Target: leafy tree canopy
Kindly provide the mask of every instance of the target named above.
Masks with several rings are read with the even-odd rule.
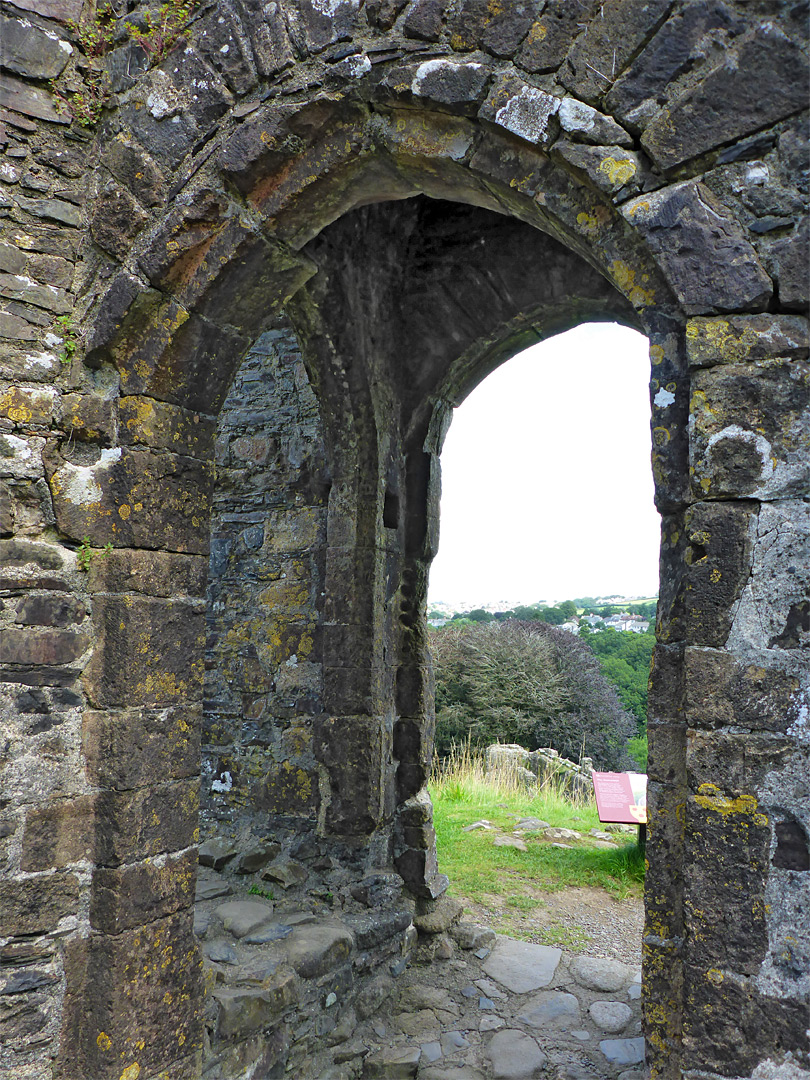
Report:
[[[481,624],[451,625],[431,633],[436,675],[437,751],[445,755],[454,741],[470,740],[477,746],[499,741],[520,743],[530,749],[549,746],[575,761],[584,753],[601,769],[622,769],[630,766],[625,750],[628,737],[634,734],[637,726],[600,670],[599,663],[587,643],[576,636],[541,621],[508,620]]]

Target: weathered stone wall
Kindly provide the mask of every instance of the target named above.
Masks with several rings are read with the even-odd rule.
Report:
[[[340,875],[395,868],[424,905],[443,890],[423,788],[430,762],[433,707],[423,614],[427,570],[438,539],[438,453],[453,404],[517,348],[587,318],[617,318],[650,337],[653,467],[663,524],[661,596],[650,713],[650,820],[644,999],[649,1058],[656,1076],[750,1075],[759,1062],[807,1061],[808,730],[806,9],[802,3],[548,0],[498,7],[471,0],[368,0],[202,3],[167,27],[148,4],[123,4],[108,18],[77,0],[18,0],[0,5],[0,301],[0,675],[2,686],[0,1075],[17,1077],[196,1077],[203,1067],[203,986],[192,912],[199,819],[200,736],[205,736],[205,826],[249,844],[264,833],[333,850]],[[203,722],[205,594],[214,507],[206,718]],[[251,382],[261,384],[259,428],[250,429]],[[282,1042],[269,1069],[285,1068]]]

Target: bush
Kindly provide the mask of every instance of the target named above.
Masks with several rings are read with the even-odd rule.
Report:
[[[583,754],[592,758],[599,769],[623,769],[631,764],[625,749],[627,739],[637,731],[633,718],[623,709],[616,694],[602,674],[598,662],[588,645],[572,634],[541,621],[511,621],[449,626],[431,633],[436,675],[436,745],[439,755],[447,754],[454,743],[470,740],[475,747],[495,742],[514,742],[531,749],[549,746],[576,762]]]

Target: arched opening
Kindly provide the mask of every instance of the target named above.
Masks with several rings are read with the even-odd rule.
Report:
[[[547,746],[571,760],[570,773],[560,770],[555,783],[576,775],[576,794],[592,793],[590,770],[574,771],[583,754],[601,771],[647,771],[628,754],[628,738],[646,733],[646,696],[655,625],[660,524],[654,505],[650,458],[650,364],[647,339],[631,329],[591,323],[545,341],[516,356],[487,377],[456,409],[442,451],[442,522],[440,551],[432,566],[428,602],[437,681],[437,753],[445,760],[435,779],[439,864],[451,878],[450,892],[502,933],[541,944],[565,943],[574,950],[640,965],[643,912],[640,881],[631,878],[638,827],[606,824],[578,798],[557,801],[552,762],[531,753],[503,752],[488,762],[485,747],[494,742],[519,744],[531,752]],[[617,851],[628,846],[611,874],[605,851]],[[538,647],[527,653],[523,632],[537,637]],[[645,618],[619,620],[623,610]],[[587,677],[590,693],[585,695],[578,679]],[[616,732],[615,742],[604,738],[607,726]],[[568,833],[545,833],[548,824]],[[590,615],[596,607],[608,622]]]

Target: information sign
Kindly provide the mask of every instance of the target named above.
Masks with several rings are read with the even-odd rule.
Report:
[[[592,775],[600,822],[611,823],[646,824],[647,819],[646,802],[647,778],[645,774],[633,773],[613,773],[593,771]]]

